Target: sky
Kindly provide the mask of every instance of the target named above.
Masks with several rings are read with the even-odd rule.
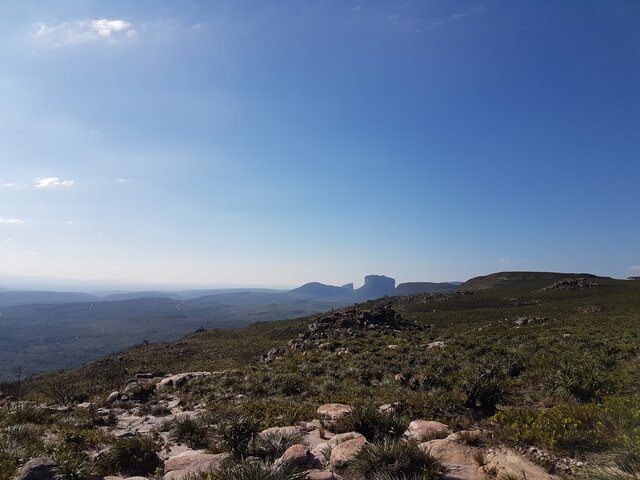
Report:
[[[506,270],[539,270],[586,272],[623,278],[640,273],[640,3],[636,0],[408,1],[320,0],[247,1],[3,0],[0,4],[0,274],[193,285],[295,286],[308,281],[362,284],[364,274],[385,274],[403,281],[450,281]]]

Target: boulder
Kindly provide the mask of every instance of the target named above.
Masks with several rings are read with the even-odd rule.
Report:
[[[366,442],[366,439],[362,436],[361,436],[340,443],[333,448],[331,452],[331,456],[329,462],[329,466],[333,469],[340,469],[345,468],[348,464],[357,454]]]
[[[24,465],[19,474],[18,480],[53,480],[54,478],[53,468],[57,466],[55,462],[47,458],[39,457],[30,460]]]
[[[422,450],[438,458],[444,467],[445,473],[443,477],[448,480],[486,480],[487,476],[480,468],[473,456],[483,452],[478,448],[447,439],[439,439],[421,443],[419,446]]]
[[[412,440],[420,441],[426,438],[432,438],[437,435],[446,433],[448,430],[448,425],[435,421],[419,420],[415,420],[410,423],[408,428],[404,434],[405,437]]]
[[[486,474],[495,473],[500,478],[514,478],[512,477],[525,478],[528,480],[553,480],[559,477],[550,474],[541,467],[535,464],[524,457],[510,450],[506,449],[502,451],[495,452],[491,455],[487,455],[487,462],[482,469]]]
[[[342,478],[336,474],[330,471],[314,469],[307,472],[308,478],[310,480],[342,480]]]
[[[291,463],[306,469],[317,469],[322,467],[320,460],[310,451],[308,446],[300,444],[296,444],[288,448],[280,458],[276,460],[276,464],[287,463]]]
[[[302,429],[297,426],[285,426],[283,427],[274,427],[268,428],[260,432],[258,435],[260,437],[277,436],[290,437],[303,434]]]
[[[112,403],[118,400],[120,396],[120,392],[116,391],[115,391],[110,394],[109,395],[106,400],[108,403]]]
[[[320,420],[325,427],[330,429],[336,426],[339,421],[350,414],[352,410],[352,406],[335,403],[321,405],[316,412]]]
[[[314,429],[309,431],[304,435],[302,444],[303,443],[310,446],[310,448],[314,448],[318,445],[326,442],[327,440],[326,435],[326,431],[319,429]]]
[[[191,475],[211,468],[218,469],[225,460],[229,458],[229,454],[209,454],[202,450],[188,450],[176,456],[168,458],[165,462],[165,474],[162,480],[181,480]]]
[[[326,468],[329,464],[330,459],[332,450],[332,446],[327,443],[319,443],[312,448],[311,453],[313,456],[320,460],[323,467]]]
[[[340,444],[350,440],[356,439],[365,438],[363,435],[357,432],[348,432],[344,433],[335,435],[327,442],[330,447],[333,448]]]
[[[402,408],[402,404],[398,402],[395,402],[391,404],[384,404],[379,407],[378,410],[380,413],[391,414],[399,412]]]
[[[199,378],[210,375],[212,372],[189,372],[173,375],[168,376],[162,379],[158,384],[159,387],[178,387],[184,384],[190,380],[195,378]]]

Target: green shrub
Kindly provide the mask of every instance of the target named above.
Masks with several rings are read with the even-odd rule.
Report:
[[[468,404],[473,408],[480,407],[483,413],[490,415],[494,414],[499,403],[503,403],[508,400],[510,392],[509,386],[505,379],[499,374],[489,369],[487,370],[472,371],[467,373],[463,384],[463,388],[468,398]]]
[[[274,460],[282,456],[287,449],[293,445],[298,444],[302,441],[302,434],[295,432],[292,433],[280,430],[270,432],[264,433],[257,436],[252,446],[252,453],[259,457]]]
[[[0,425],[27,424],[27,423],[39,425],[49,425],[54,419],[57,414],[51,411],[29,403],[23,403],[17,405],[3,408],[2,415],[0,419]]]
[[[155,392],[156,388],[156,384],[152,383],[146,383],[148,384],[141,383],[143,384],[135,384],[131,387],[126,390],[126,394],[127,394],[130,400],[135,400],[143,402],[147,402]]]
[[[557,397],[564,398],[572,396],[584,402],[588,402],[601,398],[612,390],[612,383],[610,375],[598,364],[594,360],[580,361],[575,360],[570,362],[565,362],[554,368],[550,368],[544,382],[544,386],[547,392]]]
[[[392,478],[406,476],[412,476],[427,480],[439,478],[442,467],[437,459],[430,454],[424,451],[414,442],[385,439],[381,441],[366,443],[360,450],[352,462],[351,469],[369,479],[380,478],[380,475],[386,475]]]
[[[409,419],[403,416],[390,412],[380,412],[376,406],[371,404],[366,405],[355,405],[352,409],[351,414],[345,417],[339,421],[336,427],[336,431],[342,432],[355,431],[362,434],[370,441],[377,440],[381,440],[385,438],[400,438],[409,426]]]
[[[129,437],[119,438],[114,441],[105,454],[96,461],[97,466],[101,473],[106,474],[118,473],[130,475],[143,475],[152,473],[162,464],[157,454],[160,449],[159,443],[154,439],[148,436],[142,437]]]
[[[514,409],[498,413],[494,418],[498,427],[497,433],[506,441],[572,451],[592,449],[598,450],[611,449],[616,453],[619,463],[632,465],[637,464],[637,456],[640,451],[640,409],[633,400],[612,398],[601,404],[560,405],[544,410]]]
[[[72,451],[66,451],[54,455],[53,459],[57,465],[53,468],[54,480],[86,480],[92,472],[92,467],[85,455],[81,453]]]
[[[305,392],[309,389],[309,382],[304,378],[298,375],[292,374],[288,374],[278,379],[278,386],[281,393],[287,396],[299,395]]]
[[[226,450],[241,458],[245,457],[249,450],[251,444],[260,430],[260,426],[257,420],[245,415],[231,413],[218,421],[213,430],[220,445]]]
[[[176,442],[185,444],[192,448],[202,448],[208,445],[210,438],[210,428],[202,417],[178,416],[170,424],[171,439]]]
[[[425,473],[403,474],[397,474],[381,472],[382,473],[376,473],[371,476],[371,480],[430,480],[435,478]]]
[[[221,470],[217,471],[205,472],[188,476],[185,480],[305,480],[309,477],[306,472],[291,464],[284,463],[277,465],[271,463],[255,462],[250,463],[242,461],[224,466]]]

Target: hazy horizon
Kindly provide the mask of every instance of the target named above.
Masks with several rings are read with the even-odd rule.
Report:
[[[100,280],[94,279],[8,275],[0,274],[0,291],[13,289],[20,290],[27,290],[31,289],[44,290],[79,291],[94,293],[117,291],[129,291],[133,292],[146,290],[155,291],[167,290],[228,289],[257,289],[290,290],[298,287],[306,283],[317,282],[319,280],[311,279],[299,284],[229,284],[221,283],[215,284],[211,283],[207,284],[148,282],[137,282],[133,280],[104,279]],[[350,283],[354,283],[354,288],[358,288],[364,285],[364,276],[358,279],[346,282],[339,282],[327,280],[318,283],[338,286]],[[396,284],[411,282],[428,282],[431,280],[412,280],[400,281],[391,275],[384,275],[396,279]],[[456,282],[468,279],[450,280],[444,282]]]
[[[501,270],[580,272],[622,278],[640,274],[640,230],[637,195],[640,172],[640,2],[597,2],[481,1],[337,2],[123,1],[26,1],[0,4],[0,212],[0,274],[149,285],[297,286],[307,282],[361,285],[366,274],[388,274],[399,282],[463,280]]]

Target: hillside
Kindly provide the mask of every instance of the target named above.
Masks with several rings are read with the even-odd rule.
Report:
[[[395,280],[383,276],[371,275],[366,277],[363,287],[354,290],[352,284],[339,287],[312,282],[290,291],[267,289],[230,289],[175,291],[139,291],[135,292],[94,294],[55,292],[0,292],[0,323],[4,332],[0,338],[0,381],[13,378],[17,369],[26,375],[42,371],[72,368],[94,359],[138,344],[170,341],[200,329],[237,328],[259,321],[268,321],[301,317],[394,293]]]
[[[408,282],[397,285],[395,291],[396,295],[401,296],[419,295],[425,293],[447,293],[455,291],[460,284],[459,283],[445,282],[436,283],[432,282]]]
[[[599,329],[608,322],[619,322],[623,317],[631,328],[640,315],[632,308],[640,306],[640,283],[581,274],[522,272],[508,272],[479,277],[459,286],[462,293],[448,294],[429,294],[393,298],[361,304],[356,308],[370,308],[377,305],[391,305],[409,321],[427,325],[428,338],[439,340],[438,335],[455,336],[457,332],[464,332],[483,322],[497,322],[502,326],[510,317],[544,318],[544,329],[539,326],[530,330],[541,336],[554,335],[558,330]],[[77,369],[66,372],[61,378],[71,377],[76,385],[82,377],[91,378],[101,377],[105,371],[122,372],[112,383],[96,387],[96,393],[114,388],[132,372],[155,372],[159,374],[187,370],[215,370],[233,365],[238,354],[238,365],[243,365],[250,356],[256,357],[276,344],[286,342],[304,331],[305,327],[318,317],[312,317],[255,324],[242,329],[226,330],[215,329],[189,335],[176,342],[146,345],[94,361]],[[542,290],[560,280],[587,277],[598,283],[598,288],[568,290],[558,289]],[[468,286],[480,282],[488,283],[487,279],[495,283],[494,287],[483,288],[474,293],[463,293]],[[508,336],[519,337],[521,332],[511,329],[505,324],[494,333],[502,332],[506,327]],[[236,346],[227,348],[229,338],[246,345],[239,351]],[[479,333],[478,337],[486,339],[488,334]]]
[[[640,469],[634,455],[638,445],[640,377],[640,283],[586,275],[517,273],[488,276],[496,285],[474,291],[385,298],[305,318],[255,324],[241,329],[205,331],[191,334],[176,342],[139,346],[65,372],[38,375],[21,384],[21,394],[34,400],[61,403],[91,402],[91,422],[115,422],[102,428],[114,437],[82,441],[87,452],[117,447],[120,437],[142,438],[154,430],[168,450],[160,459],[166,480],[184,479],[178,465],[193,465],[205,457],[208,465],[227,454],[244,464],[225,441],[223,428],[246,428],[243,418],[252,418],[258,429],[287,426],[300,433],[300,445],[284,444],[267,454],[252,443],[242,445],[259,458],[276,459],[290,446],[314,461],[320,478],[360,480],[375,458],[357,456],[375,448],[394,448],[388,455],[418,455],[405,440],[415,434],[422,451],[439,452],[435,472],[465,472],[459,479],[480,480],[486,476],[527,475],[528,480],[559,480],[559,475],[588,479],[592,468]],[[77,426],[69,434],[76,438],[91,438],[86,428]],[[343,457],[337,442],[352,442],[354,449]],[[327,423],[327,412],[341,412],[339,423]],[[15,396],[17,385],[4,384],[0,390]],[[48,423],[60,425],[55,413],[42,414]],[[181,426],[185,416],[199,418],[198,423]],[[77,425],[83,409],[73,409],[71,414]],[[314,448],[323,442],[330,442],[326,453]],[[99,465],[113,475],[118,467]],[[175,444],[181,438],[191,449]],[[204,372],[174,376],[186,372]]]
[[[551,283],[567,279],[587,278],[589,279],[596,278],[595,275],[583,273],[536,272],[511,272],[499,272],[484,276],[475,277],[466,281],[459,285],[458,291],[471,291],[492,288],[505,288],[514,291],[528,291],[543,288]]]
[[[378,467],[372,456],[376,448],[393,448],[386,455],[418,458],[407,440],[416,434],[421,451],[439,453],[430,478],[457,471],[461,480],[481,480],[485,475],[505,478],[526,473],[528,480],[559,480],[563,476],[587,480],[595,469],[614,472],[598,479],[634,480],[639,471],[637,419],[640,415],[640,283],[586,275],[511,273],[487,276],[478,283],[496,282],[493,287],[442,294],[433,293],[376,300],[306,318],[254,324],[240,329],[199,331],[174,342],[139,346],[68,371],[38,375],[20,384],[0,385],[2,393],[60,405],[89,401],[59,417],[59,407],[30,413],[30,421],[42,424],[34,432],[71,436],[84,450],[73,455],[94,455],[100,448],[115,451],[123,438],[144,439],[150,433],[157,436],[158,461],[165,480],[184,480],[188,468],[196,468],[198,460],[226,471],[216,462],[225,457],[240,470],[243,456],[226,443],[224,428],[245,429],[250,418],[255,428],[286,427],[298,437],[278,437],[282,443],[272,444],[268,453],[246,439],[242,450],[265,460],[280,458],[290,448],[316,463],[299,465],[318,478],[354,480],[373,478],[365,469]],[[0,438],[13,438],[16,420],[11,402],[1,402],[5,420],[0,420]],[[0,456],[12,465],[10,443],[0,444]],[[116,464],[95,463],[107,474],[122,472]],[[341,442],[352,442],[353,449],[343,453]],[[341,421],[327,422],[340,411]],[[194,424],[184,423],[186,417],[198,419]],[[35,453],[41,441],[31,441]],[[397,472],[409,472],[411,463]]]

